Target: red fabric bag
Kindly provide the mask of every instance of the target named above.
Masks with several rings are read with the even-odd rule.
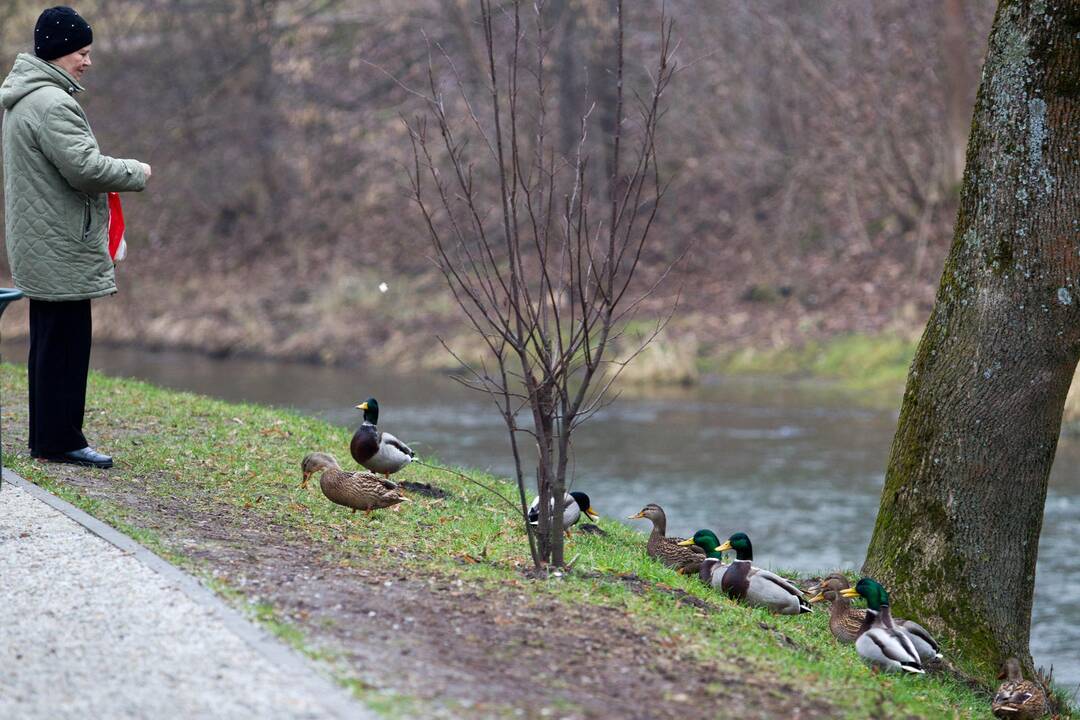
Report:
[[[107,197],[109,212],[108,235],[108,245],[110,257],[115,263],[123,260],[126,255],[126,243],[124,239],[125,226],[120,195],[115,192],[108,192]]]

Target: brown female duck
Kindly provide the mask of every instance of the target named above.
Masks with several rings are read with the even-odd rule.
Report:
[[[373,510],[393,506],[406,500],[396,483],[367,472],[344,472],[335,459],[326,453],[311,453],[304,457],[302,464],[303,477],[301,486],[306,488],[309,477],[316,472],[323,471],[318,482],[323,493],[331,502],[357,510],[364,510],[368,515]]]
[[[647,554],[682,574],[698,573],[705,556],[703,549],[694,545],[681,547],[682,538],[666,537],[666,516],[662,508],[655,504],[648,504],[640,511],[628,519],[649,519],[654,526],[648,540]]]
[[[1002,677],[1006,680],[1000,686],[992,702],[992,711],[994,716],[1000,718],[1012,718],[1016,720],[1033,720],[1044,716],[1048,711],[1046,694],[1043,688],[1036,682],[1024,680],[1019,661],[1015,658],[1008,658]]]
[[[847,578],[837,572],[828,576],[815,588],[816,592],[808,601],[812,603],[827,601],[831,603],[829,626],[832,633],[837,640],[843,643],[854,643],[860,634],[869,628],[868,612],[864,609],[854,608],[850,599],[839,593],[850,586]]]

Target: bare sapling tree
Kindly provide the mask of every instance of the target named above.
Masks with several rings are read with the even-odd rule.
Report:
[[[647,89],[633,95],[634,114],[624,108],[623,3],[613,4],[614,56],[609,77],[593,78],[612,85],[610,116],[615,120],[597,143],[586,135],[595,102],[584,102],[577,144],[570,156],[560,152],[560,123],[553,115],[549,77],[554,76],[547,2],[515,3],[493,8],[489,0],[479,0],[484,41],[486,98],[473,98],[454,60],[436,44],[429,65],[430,95],[426,95],[428,113],[408,123],[415,156],[410,176],[412,196],[429,231],[436,261],[483,348],[476,356],[447,349],[466,367],[461,382],[487,394],[496,405],[508,430],[519,492],[516,507],[526,528],[534,567],[565,566],[562,519],[575,429],[614,399],[612,387],[620,372],[656,335],[672,315],[657,319],[654,330],[617,358],[616,340],[671,270],[670,264],[646,280],[638,271],[667,185],[660,180],[656,143],[662,97],[674,74],[671,22],[661,15],[656,66],[649,71]],[[528,523],[526,455],[529,445],[535,448],[539,522],[535,532]],[[589,149],[600,145],[612,159],[608,177],[589,171]],[[445,92],[434,58],[448,67]]]

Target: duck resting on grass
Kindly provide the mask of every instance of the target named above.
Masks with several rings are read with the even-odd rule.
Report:
[[[408,500],[401,492],[396,483],[367,472],[349,472],[342,470],[336,460],[328,454],[316,452],[306,455],[302,461],[303,480],[300,486],[306,488],[308,480],[314,472],[322,471],[319,481],[320,489],[329,500],[337,504],[352,508],[354,513],[358,510],[363,510],[368,515],[374,510],[393,506]]]
[[[709,558],[708,568],[702,567],[701,575],[709,584],[725,593],[733,600],[741,600],[750,606],[763,607],[776,614],[796,615],[813,611],[801,590],[791,582],[776,574],[752,565],[753,554],[752,545],[746,533],[737,532],[715,550],[718,554],[731,549],[736,552],[736,560],[726,567],[714,558]],[[696,542],[692,539],[686,542]]]
[[[363,422],[353,435],[350,445],[350,452],[356,462],[370,471],[384,475],[388,480],[390,475],[399,471],[411,462],[415,456],[415,452],[404,443],[389,433],[379,431],[377,427],[379,416],[379,406],[374,397],[356,406],[356,408],[363,411]]]
[[[1044,716],[1048,711],[1046,694],[1043,688],[1034,681],[1024,680],[1019,661],[1015,658],[1009,658],[1006,662],[1004,671],[1001,676],[1005,681],[999,687],[992,702],[992,714],[998,718],[1013,718],[1017,720],[1033,720]]]
[[[859,635],[855,643],[857,653],[873,670],[900,671],[916,674],[925,674],[917,651],[909,634],[895,625],[891,613],[888,594],[880,584],[869,578],[864,577],[852,588],[841,590],[840,594],[846,598],[862,597],[867,600],[868,617],[871,621],[869,627]]]
[[[845,575],[834,573],[825,578],[818,586],[819,593],[811,598],[810,602],[830,601],[832,605],[830,617],[830,629],[835,637],[842,642],[854,642],[862,632],[869,628],[874,610],[853,608],[850,599],[842,595],[842,591],[851,587]],[[893,624],[908,634],[924,666],[943,659],[938,644],[926,629],[916,622],[899,618],[893,618]]]
[[[868,610],[853,607],[851,599],[841,595],[841,591],[849,588],[850,584],[843,575],[836,573],[826,577],[816,588],[817,592],[809,600],[810,604],[827,601],[831,603],[829,623],[830,630],[835,638],[842,643],[854,643],[863,630],[869,628]]]
[[[718,550],[722,543],[713,531],[707,529],[703,529],[696,532],[692,538],[680,542],[680,545],[687,546],[693,545],[701,548],[707,557],[722,560],[724,555]]]
[[[661,506],[651,503],[628,519],[649,519],[654,525],[647,544],[647,554],[674,569],[680,574],[698,573],[705,556],[701,548],[681,546],[682,538],[666,537],[666,516]]]
[[[574,491],[564,495],[563,529],[566,537],[570,536],[569,528],[576,524],[583,513],[592,520],[599,520],[599,515],[591,506],[591,500],[585,492]],[[528,524],[535,526],[539,526],[539,496],[537,496],[531,504],[528,510]],[[554,498],[552,498],[550,507],[554,507]]]
[[[714,532],[707,529],[703,529],[696,532],[693,538],[678,543],[683,546],[695,546],[703,550],[707,560],[712,560],[716,562],[708,562],[702,561],[699,571],[699,579],[704,583],[719,589],[723,574],[731,565],[723,563],[724,555],[718,550],[721,542]],[[715,577],[716,585],[712,583]]]

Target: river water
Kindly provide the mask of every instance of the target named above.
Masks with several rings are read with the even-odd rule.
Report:
[[[897,412],[862,408],[836,389],[780,380],[726,379],[687,389],[664,389],[621,398],[575,434],[574,487],[588,492],[596,509],[609,518],[624,519],[652,501],[666,509],[669,533],[686,536],[705,526],[723,535],[742,529],[754,540],[755,560],[766,566],[806,571],[859,568],[873,527]],[[364,369],[345,369],[238,359],[219,360],[181,352],[155,352],[125,348],[94,347],[91,366],[107,374],[139,378],[159,385],[235,400],[293,408],[345,426],[355,426],[361,418],[353,406],[373,395],[380,401],[380,425],[423,453],[446,462],[508,475],[512,468],[505,428],[488,400],[442,375],[400,376]],[[1080,557],[1076,545],[1080,500],[1080,439],[1062,438],[1052,474],[1040,546],[1031,645],[1037,664],[1054,665],[1056,678],[1068,689],[1080,685]],[[8,341],[4,348],[5,359],[25,359],[25,347]],[[645,521],[623,521],[646,532]]]

